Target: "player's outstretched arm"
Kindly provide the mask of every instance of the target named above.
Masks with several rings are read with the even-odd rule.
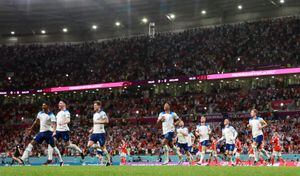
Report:
[[[29,135],[32,131],[37,125],[37,123],[38,125],[40,120],[38,118],[36,119],[35,120],[32,125],[27,131],[27,132]]]
[[[263,128],[267,126],[267,122],[265,120],[261,120],[261,124],[262,124],[261,128]]]

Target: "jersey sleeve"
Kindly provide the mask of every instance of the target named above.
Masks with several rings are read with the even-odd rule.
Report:
[[[51,122],[56,122],[57,120],[56,116],[52,113],[50,114]]]
[[[103,110],[100,115],[101,119],[103,119],[107,118],[108,120],[108,118],[105,112]]]
[[[68,111],[65,112],[65,117],[68,118],[70,118],[70,112]]]
[[[158,120],[161,120],[162,118],[162,113],[160,113],[158,117]]]
[[[184,130],[184,133],[188,134],[188,129],[186,128],[182,129]]]
[[[39,119],[40,119],[40,112],[38,113],[36,118]]]
[[[173,114],[173,118],[177,120],[178,118],[179,120],[179,117],[174,111]]]

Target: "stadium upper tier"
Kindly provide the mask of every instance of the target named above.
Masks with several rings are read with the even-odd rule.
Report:
[[[300,42],[298,37],[300,33],[300,20],[295,17],[286,17],[288,18],[273,19],[255,22],[249,22],[232,25],[225,25],[213,28],[202,28],[189,30],[179,33],[169,33],[159,34],[153,39],[144,36],[125,39],[116,39],[99,43],[95,42],[75,44],[40,45],[36,44],[28,45],[0,46],[0,90],[27,89],[43,88],[61,86],[91,84],[102,82],[129,81],[159,79],[169,78],[181,76],[191,76],[216,73],[221,73],[278,68],[295,67],[300,66]]]

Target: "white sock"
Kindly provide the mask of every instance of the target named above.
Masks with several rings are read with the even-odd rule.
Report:
[[[261,151],[269,160],[270,158],[270,157],[268,153],[265,149],[261,149]]]
[[[30,142],[27,147],[23,153],[22,157],[20,158],[24,161],[28,158],[31,151],[32,151],[33,146]]]
[[[254,159],[257,163],[259,159],[259,153],[257,148],[258,147],[252,144],[252,146],[254,154]]]
[[[169,161],[169,147],[166,145],[163,146],[164,152],[164,154],[166,158],[165,157],[165,161]]]
[[[53,148],[56,153],[58,154],[59,160],[61,162],[63,162],[61,154],[58,148],[56,146]]]
[[[82,150],[76,145],[71,143],[68,147],[77,151],[80,153],[82,153]]]
[[[202,163],[205,155],[205,153],[201,152],[201,153],[200,157],[201,155],[200,160],[199,162]]]
[[[51,160],[52,162],[53,158],[53,153],[54,151],[53,146],[52,148],[49,144],[48,146],[48,160]]]

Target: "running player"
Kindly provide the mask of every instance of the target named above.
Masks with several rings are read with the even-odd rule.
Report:
[[[188,130],[185,126],[184,128],[184,122],[182,121],[180,121],[178,125],[179,125],[179,129],[178,127],[176,131],[177,133],[177,145],[179,148],[179,161],[178,163],[179,165],[183,163],[182,153],[181,155],[180,150],[183,150],[185,153],[190,164],[192,164],[192,162],[191,155],[189,151],[187,138],[189,135]]]
[[[51,124],[53,127],[55,131],[56,125],[56,120],[54,114],[50,112],[48,104],[44,103],[43,103],[42,107],[42,111],[40,111],[37,115],[37,117],[32,126],[28,129],[26,133],[30,135],[32,131],[39,122],[40,126],[40,131],[28,145],[23,154],[21,158],[23,164],[25,160],[29,158],[29,155],[32,150],[33,146],[37,144],[42,144],[44,140],[45,142],[51,146],[58,155],[59,156],[60,166],[64,165],[63,164],[63,161],[60,152],[56,146],[54,141],[53,134],[51,130]]]
[[[282,149],[280,143],[279,134],[276,132],[275,132],[273,137],[272,138],[271,143],[273,147],[273,150],[271,160],[271,164],[274,165],[275,159],[276,158],[278,158],[279,161],[283,163],[284,163],[286,162],[282,159],[281,152]]]
[[[195,137],[193,133],[191,132],[190,131],[187,137],[186,137],[188,145],[188,148],[191,155],[190,155],[191,157],[192,163],[193,161],[194,160],[192,155],[194,142],[195,142]]]
[[[229,166],[230,165],[233,165],[232,161],[232,157],[235,146],[235,141],[238,134],[236,130],[231,126],[229,125],[230,123],[231,122],[227,119],[225,119],[224,122],[224,128],[222,130],[222,138],[221,138],[217,141],[219,142],[225,139],[226,145],[226,149],[225,153],[227,157],[230,162]]]
[[[263,149],[261,149],[261,145],[263,141],[263,133],[262,129],[267,126],[267,124],[262,118],[257,116],[258,112],[256,109],[252,109],[250,113],[251,117],[253,117],[249,120],[249,124],[246,126],[252,129],[252,134],[253,140],[252,147],[254,152],[255,160],[254,164],[256,164],[260,158],[259,153],[262,152],[266,153],[267,152]]]
[[[58,105],[60,111],[57,113],[56,118],[57,122],[56,125],[56,130],[53,131],[53,135],[57,141],[63,140],[66,147],[74,150],[79,152],[81,156],[82,159],[84,159],[84,156],[82,151],[77,145],[73,144],[70,140],[69,132],[70,130],[68,126],[68,123],[70,123],[70,113],[66,108],[66,101],[61,100]],[[44,164],[48,164],[52,163],[53,154],[53,150],[51,146],[49,144],[48,147],[48,161]]]
[[[209,126],[209,125],[206,124],[206,117],[204,116],[202,116],[200,122],[201,122],[200,125],[197,125],[195,133],[197,137],[200,137],[201,152],[199,152],[200,156],[200,161],[196,164],[201,165],[202,165],[203,159],[204,159],[207,148],[209,145],[209,135],[211,134],[211,130]]]
[[[89,132],[91,133],[90,139],[89,140],[87,146],[90,150],[99,148],[102,150],[104,158],[105,156],[107,161],[106,165],[108,166],[111,165],[110,155],[109,154],[106,148],[105,143],[106,142],[105,139],[106,132],[104,126],[105,128],[105,125],[109,123],[109,122],[108,118],[106,114],[102,109],[102,103],[99,101],[94,101],[94,105],[93,106],[94,110],[93,121],[93,128],[91,128]],[[97,143],[98,141],[99,145]]]
[[[162,123],[162,129],[164,137],[163,141],[162,142],[163,147],[165,156],[165,160],[163,164],[164,165],[168,164],[169,162],[169,150],[170,148],[174,151],[173,152],[179,155],[179,151],[175,145],[174,144],[174,137],[175,137],[174,133],[175,129],[175,125],[176,125],[180,122],[180,118],[178,116],[175,112],[170,111],[170,105],[169,103],[165,103],[163,109],[164,107],[164,111],[160,113],[158,118],[157,123],[158,124]]]

